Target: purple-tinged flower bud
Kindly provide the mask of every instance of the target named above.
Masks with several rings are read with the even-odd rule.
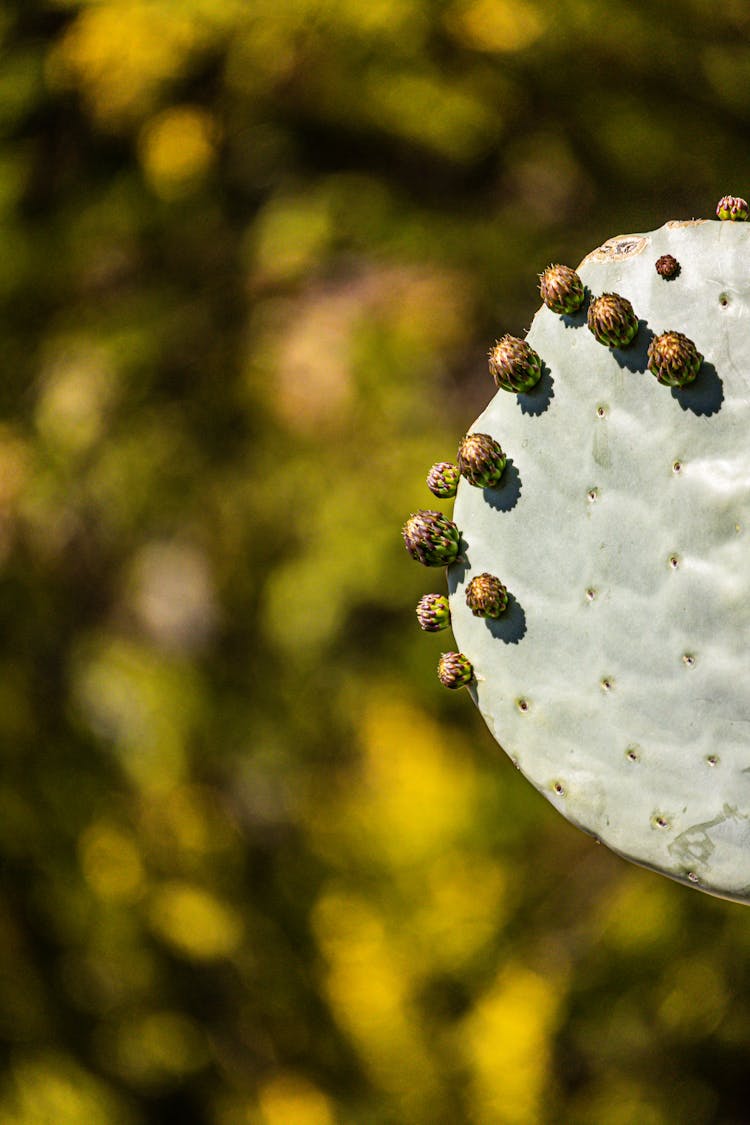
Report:
[[[739,221],[747,220],[748,216],[748,202],[740,197],[735,197],[727,195],[722,198],[717,205],[716,213],[720,220]]]
[[[481,433],[469,433],[462,440],[459,446],[457,458],[458,466],[462,476],[472,485],[483,488],[494,488],[499,482],[506,466],[506,458],[500,445],[490,435]]]
[[[693,381],[697,375],[703,359],[693,342],[684,334],[674,331],[670,331],[653,338],[648,349],[648,368],[655,375],[659,382],[670,387],[681,387]]]
[[[676,277],[680,271],[680,264],[675,257],[669,254],[665,254],[658,258],[655,264],[655,268],[658,274],[666,280],[670,280]]]
[[[454,562],[460,552],[460,533],[456,525],[440,512],[428,510],[420,510],[408,519],[402,530],[403,539],[407,550],[414,559],[426,566],[444,566]]]
[[[638,320],[629,300],[615,293],[606,293],[590,301],[587,322],[589,328],[599,342],[611,348],[625,349],[632,342],[638,331]]]
[[[508,606],[508,593],[506,588],[497,576],[485,572],[472,579],[466,590],[466,603],[475,617],[498,618]]]
[[[426,632],[436,632],[446,629],[450,624],[450,613],[448,597],[434,593],[428,593],[422,597],[416,608],[416,612],[420,627]]]
[[[502,339],[496,342],[489,354],[489,366],[490,372],[497,387],[513,393],[518,393],[528,390],[538,382],[542,372],[542,362],[538,354],[522,339],[506,334]]]
[[[449,499],[455,496],[460,475],[458,467],[454,464],[446,462],[439,462],[432,465],[426,480],[429,490],[437,497],[443,499]]]
[[[577,272],[569,267],[561,264],[555,264],[547,267],[541,275],[539,289],[544,304],[553,312],[562,315],[575,313],[584,301],[585,293],[583,284]]]
[[[442,654],[438,663],[438,677],[444,686],[451,689],[456,689],[471,682],[473,675],[473,668],[469,660],[464,654],[456,652],[448,652]]]

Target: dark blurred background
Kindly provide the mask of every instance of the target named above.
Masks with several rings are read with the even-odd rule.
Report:
[[[409,561],[399,531],[410,510],[436,506],[423,481],[432,461],[453,458],[458,440],[492,394],[485,353],[498,334],[523,332],[538,305],[537,274],[552,260],[574,265],[605,238],[712,212],[721,194],[750,192],[750,4],[733,0],[370,0],[21,0],[0,5],[0,857],[0,1122],[18,1125],[746,1125],[750,1035],[750,913],[627,865],[566,824],[505,760],[466,695],[442,690],[434,670],[445,639],[420,633],[413,606],[444,578]]]

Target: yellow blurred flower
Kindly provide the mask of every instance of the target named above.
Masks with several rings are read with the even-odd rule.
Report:
[[[289,1072],[277,1075],[263,1086],[259,1095],[259,1100],[263,1125],[333,1125],[334,1119],[329,1099],[318,1089],[301,1076]]]
[[[116,826],[105,821],[100,821],[89,826],[79,839],[79,855],[84,877],[95,894],[102,899],[117,901],[133,901],[140,896],[144,888],[144,871],[135,841]]]
[[[179,954],[191,960],[208,961],[230,956],[240,945],[243,934],[242,922],[234,910],[200,887],[184,882],[175,881],[165,884],[155,891],[150,904],[149,915],[150,924],[155,933]]]
[[[159,197],[168,200],[185,196],[196,188],[205,177],[215,160],[217,132],[213,118],[200,107],[184,105],[170,108],[146,123],[139,136],[139,155],[146,179]]]

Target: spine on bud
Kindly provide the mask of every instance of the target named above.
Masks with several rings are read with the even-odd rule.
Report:
[[[457,460],[460,473],[472,486],[484,488],[494,488],[499,482],[506,467],[506,457],[500,445],[490,435],[481,433],[470,433],[463,438],[459,446]]]
[[[448,652],[442,654],[438,663],[438,676],[442,685],[450,689],[457,689],[471,682],[473,675],[473,668],[469,660],[464,654],[456,652]]]

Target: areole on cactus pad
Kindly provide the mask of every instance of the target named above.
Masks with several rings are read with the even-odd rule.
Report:
[[[542,375],[532,386],[504,383],[463,440],[456,458],[461,474],[449,529],[430,512],[410,517],[404,538],[413,556],[433,566],[447,562],[450,620],[458,651],[441,657],[440,678],[447,687],[467,685],[494,736],[522,772],[566,817],[626,858],[716,895],[750,903],[750,330],[750,231],[745,200],[725,196],[717,212],[721,221],[673,221],[650,233],[612,238],[587,256],[576,271],[549,266],[542,277],[544,302],[527,335],[528,351],[513,344],[512,357],[539,356]],[[577,292],[576,273],[585,297],[571,312],[560,292]],[[491,354],[491,372],[497,381],[497,345]]]

